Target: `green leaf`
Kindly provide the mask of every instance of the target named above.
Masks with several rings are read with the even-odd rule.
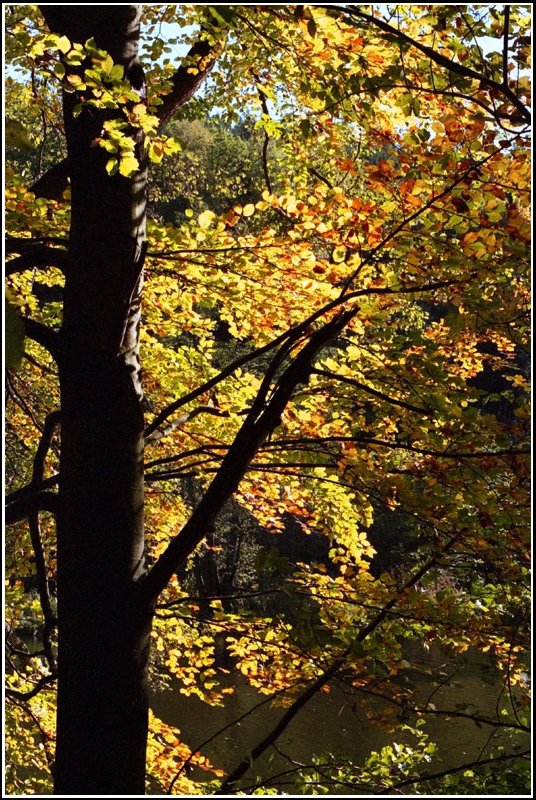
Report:
[[[110,74],[110,78],[114,81],[121,81],[124,76],[124,66],[117,64],[112,67]]]
[[[299,124],[299,128],[301,132],[304,136],[309,136],[311,132],[312,128],[311,123],[306,119],[302,119]]]
[[[236,15],[236,11],[230,6],[221,5],[216,7],[211,5],[209,8],[210,14],[221,24],[226,25],[230,25],[233,21]]]
[[[107,56],[107,52],[97,47],[94,37],[91,37],[85,42],[84,47],[85,51],[92,56],[103,57],[103,58]]]
[[[350,654],[355,657],[362,657],[365,651],[364,647],[361,641],[355,640],[350,644]]]
[[[5,121],[4,131],[5,129],[5,141],[7,145],[22,151],[31,151],[35,149],[28,136],[25,126],[17,120],[8,117]]]

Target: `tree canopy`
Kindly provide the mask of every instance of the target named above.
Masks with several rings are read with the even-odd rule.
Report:
[[[70,434],[103,401],[90,425],[101,449],[131,425],[105,386],[117,376],[110,362],[91,388],[118,306],[127,314],[118,340],[131,375],[138,376],[133,334],[141,300],[140,377],[131,378],[143,409],[144,467],[144,563],[133,572],[138,605],[152,611],[150,684],[222,706],[246,683],[279,710],[279,722],[266,727],[231,769],[208,756],[207,746],[151,712],[147,751],[147,793],[445,793],[528,793],[529,514],[530,12],[528,6],[390,5],[124,5],[140,18],[139,54],[114,55],[114,38],[82,13],[93,7],[19,5],[5,8],[6,92],[6,512],[7,790],[14,794],[50,794],[54,767],[58,627],[72,595],[56,606],[56,587],[69,584],[64,521],[55,525],[77,473],[105,491],[121,447],[111,442],[106,471],[86,448],[75,467]],[[386,732],[389,743],[359,763],[342,753],[315,753],[284,771],[256,766],[311,697],[343,687],[348,709],[367,700],[367,722]],[[495,712],[484,709],[477,695],[471,704],[435,702],[467,653],[497,688]],[[427,726],[436,720],[461,720],[490,732],[486,743],[466,762],[451,764]],[[70,546],[80,554],[74,583],[91,562],[119,559],[110,544],[95,540]],[[114,243],[128,227],[136,272],[115,280],[113,268],[124,257]],[[66,364],[75,357],[88,363],[76,380]],[[444,672],[423,665],[423,654],[444,659]],[[107,224],[106,245],[99,249],[94,232]],[[119,206],[128,187],[130,218]]]

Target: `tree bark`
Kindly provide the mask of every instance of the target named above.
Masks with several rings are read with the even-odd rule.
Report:
[[[148,722],[147,669],[151,613],[136,603],[137,582],[144,572],[143,491],[143,421],[138,350],[138,335],[145,240],[145,170],[142,137],[136,142],[141,169],[131,178],[105,173],[106,153],[91,143],[100,135],[105,112],[92,106],[73,116],[72,110],[81,98],[72,93],[64,94],[64,116],[71,181],[71,222],[59,365],[62,418],[58,521],[58,697],[55,793],[62,795],[144,795],[145,755]],[[93,37],[97,46],[110,53],[115,62],[125,66],[125,76],[142,97],[144,76],[136,57],[141,5],[98,6],[41,6],[49,28],[81,44]]]

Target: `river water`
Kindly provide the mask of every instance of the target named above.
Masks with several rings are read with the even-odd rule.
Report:
[[[310,765],[312,756],[330,753],[335,756],[346,756],[360,765],[371,752],[393,742],[393,736],[366,718],[372,708],[380,713],[388,706],[385,701],[351,692],[350,687],[334,681],[328,694],[317,694],[298,714],[276,742],[277,749],[271,748],[259,759],[244,778],[244,786],[291,769],[294,761]],[[440,653],[423,653],[417,655],[432,674],[423,677],[416,690],[416,704],[425,704],[433,691],[433,703],[436,709],[453,709],[467,703],[469,711],[493,719],[508,702],[501,678],[480,653],[470,652],[454,661],[445,659]],[[231,682],[236,691],[225,699],[225,707],[209,706],[194,696],[185,698],[175,688],[154,693],[152,705],[157,717],[181,730],[181,738],[195,751],[208,739],[266,698],[249,687],[238,674]],[[473,761],[490,741],[496,745],[501,734],[488,725],[478,726],[468,719],[429,715],[426,728],[431,740],[438,744],[438,753],[433,762],[434,771]],[[270,731],[285,710],[266,702],[240,722],[230,727],[203,748],[202,752],[216,766],[228,772]],[[296,790],[283,783],[280,788],[284,793],[295,794]],[[352,790],[345,790],[344,794],[352,794]]]

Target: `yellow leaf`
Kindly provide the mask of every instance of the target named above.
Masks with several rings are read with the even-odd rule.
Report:
[[[117,172],[118,164],[118,158],[114,157],[108,160],[106,164],[106,170],[109,175],[113,175]]]
[[[71,43],[67,36],[64,35],[59,38],[57,42],[57,46],[60,51],[65,54],[71,49]]]
[[[80,76],[75,74],[70,74],[66,76],[67,82],[72,86],[81,89],[86,87],[82,80]]]
[[[129,153],[129,154],[121,158],[119,165],[119,173],[125,177],[129,177],[137,171],[139,167],[139,163],[136,157]]]
[[[158,141],[151,142],[148,149],[149,155],[150,160],[154,163],[161,163],[164,153],[164,148],[162,143],[159,139]]]
[[[243,215],[243,216],[247,217],[252,216],[255,210],[255,206],[251,203],[244,206],[242,211]]]
[[[109,54],[102,60],[101,67],[102,71],[108,74],[110,73],[114,65],[113,60]]]
[[[334,263],[340,263],[344,261],[346,256],[346,246],[339,246],[334,249],[332,254],[332,258]]]
[[[206,210],[198,216],[198,220],[199,226],[203,229],[210,227],[210,226],[216,218],[216,214],[210,210]]]

